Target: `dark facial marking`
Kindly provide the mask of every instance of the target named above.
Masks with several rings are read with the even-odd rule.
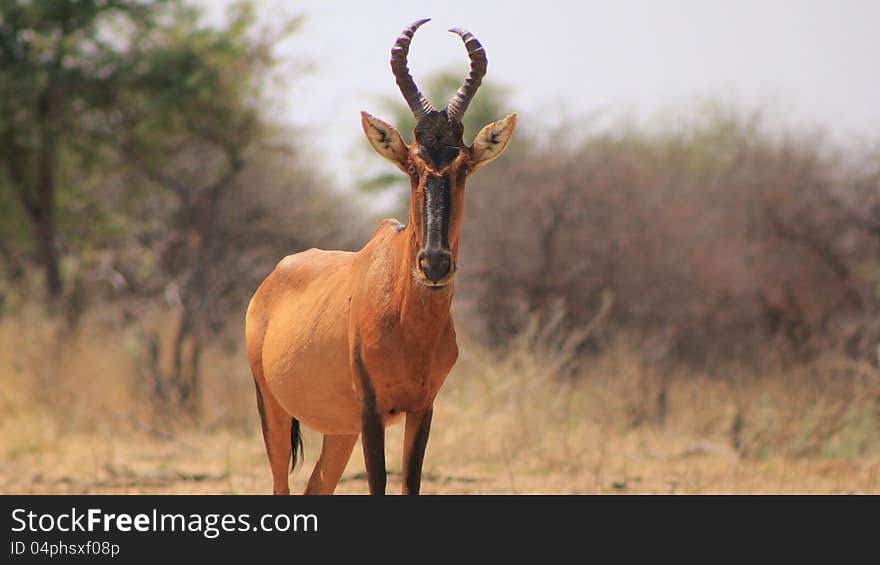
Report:
[[[451,208],[448,178],[441,176],[431,176],[427,177],[424,187],[424,223],[423,248],[427,250],[438,249],[448,250],[449,246],[448,239],[448,233]]]
[[[444,110],[431,112],[419,121],[415,128],[415,137],[420,149],[420,156],[435,169],[441,169],[453,161],[458,155],[462,144],[463,126],[456,122],[449,122],[445,108]]]

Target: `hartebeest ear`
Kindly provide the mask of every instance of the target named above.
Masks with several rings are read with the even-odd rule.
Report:
[[[512,113],[503,119],[492,123],[486,126],[479,132],[474,141],[472,149],[472,159],[475,165],[484,165],[499,156],[504,150],[512,137],[515,128],[516,120],[516,114]]]
[[[408,155],[408,149],[401,136],[397,130],[391,125],[373,116],[366,112],[361,112],[362,120],[362,126],[367,137],[374,150],[383,157],[393,162],[402,169],[406,170]]]

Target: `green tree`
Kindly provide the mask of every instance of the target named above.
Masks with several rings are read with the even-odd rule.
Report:
[[[102,114],[113,107],[124,75],[133,62],[126,57],[127,43],[121,35],[111,33],[111,29],[137,29],[151,26],[157,13],[168,2],[161,0],[34,0],[30,1],[0,0],[0,190],[12,194],[22,207],[30,229],[34,254],[44,273],[48,310],[55,313],[64,288],[58,226],[60,193],[74,188],[72,170],[85,170],[94,164],[102,143],[106,141],[106,122]],[[9,199],[5,197],[3,214],[10,214]],[[4,222],[4,228],[15,226]]]
[[[62,304],[68,321],[97,290],[95,273],[110,283],[111,291],[167,304],[173,312],[173,330],[150,332],[156,355],[172,362],[153,364],[155,398],[166,408],[181,407],[193,414],[198,411],[200,350],[212,323],[220,323],[216,287],[239,287],[217,266],[233,246],[222,235],[236,231],[224,224],[223,203],[250,162],[268,163],[265,144],[278,144],[279,128],[267,127],[264,89],[277,62],[272,54],[276,43],[295,30],[299,18],[274,18],[269,25],[259,25],[251,2],[230,4],[224,24],[207,24],[203,10],[187,2],[170,0],[35,0],[28,2],[0,0],[0,259],[6,264],[5,279],[19,278],[23,256],[39,264],[44,274],[48,311],[54,315]]]

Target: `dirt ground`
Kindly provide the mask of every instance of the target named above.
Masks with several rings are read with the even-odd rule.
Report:
[[[772,457],[760,461],[742,460],[711,442],[688,442],[687,438],[651,437],[652,434],[637,434],[604,443],[564,464],[535,465],[526,452],[518,462],[518,454],[513,448],[498,461],[463,461],[441,431],[435,445],[430,445],[423,478],[423,494],[514,494],[543,493],[574,494],[622,493],[667,494],[746,493],[759,494],[798,493],[880,493],[880,460],[854,461],[843,459],[812,459]],[[81,493],[86,494],[261,494],[271,492],[271,480],[259,432],[249,435],[222,432],[181,434],[168,441],[148,437],[128,438],[111,434],[69,437],[35,451],[7,452],[0,465],[0,492],[7,494]],[[362,494],[367,492],[362,456],[358,444],[337,491],[341,494]],[[388,437],[389,494],[400,492],[400,427],[390,430]],[[292,491],[301,491],[314,463],[320,443],[317,434],[306,434],[306,461],[291,477]],[[437,427],[455,425],[439,415],[435,420]]]

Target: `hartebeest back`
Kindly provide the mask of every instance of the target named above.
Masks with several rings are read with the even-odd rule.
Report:
[[[384,428],[405,414],[405,441],[403,459],[404,493],[418,494],[434,399],[457,358],[455,331],[450,314],[467,176],[502,153],[512,135],[516,120],[514,113],[481,129],[470,148],[463,143],[461,120],[486,71],[487,60],[481,43],[469,32],[452,28],[464,41],[472,65],[467,79],[446,107],[438,112],[420,92],[407,69],[407,56],[413,33],[428,20],[419,20],[404,30],[392,48],[391,66],[398,85],[416,119],[413,144],[406,145],[395,128],[363,111],[361,124],[372,147],[410,177],[411,191],[408,225],[385,219],[362,250],[354,253],[313,249],[284,258],[256,291],[246,314],[247,357],[256,382],[258,406],[276,494],[289,494],[288,468],[300,439],[299,422],[324,434],[321,453],[304,493],[333,493],[360,434],[362,441],[370,493],[384,494],[386,483]]]

